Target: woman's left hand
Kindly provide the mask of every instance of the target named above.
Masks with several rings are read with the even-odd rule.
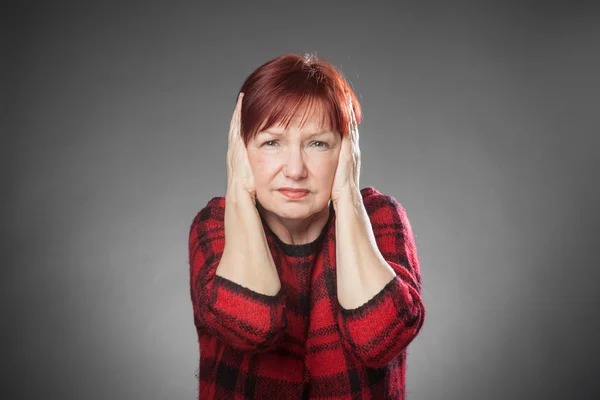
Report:
[[[359,187],[360,167],[361,162],[360,158],[359,135],[357,124],[352,103],[352,98],[348,94],[348,103],[350,118],[347,135],[343,136],[337,167],[333,182],[331,198],[335,206],[340,197],[360,191]]]

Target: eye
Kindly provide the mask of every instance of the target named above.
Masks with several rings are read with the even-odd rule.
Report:
[[[327,142],[319,141],[314,141],[310,144],[320,144],[314,147],[321,148],[329,148],[329,144]],[[280,141],[276,140],[271,140],[263,143],[262,146],[271,147],[275,147],[275,143],[276,144]]]
[[[316,146],[316,147],[323,148],[328,148],[329,146],[329,144],[325,142],[321,141],[315,141],[311,143],[318,143],[322,144],[320,146]]]

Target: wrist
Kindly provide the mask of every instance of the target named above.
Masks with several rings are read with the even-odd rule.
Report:
[[[246,201],[248,198],[253,204],[257,204],[255,203],[256,197],[247,190],[240,182],[232,181],[228,186],[225,195],[226,199],[230,199],[235,202],[240,201]]]
[[[335,211],[337,212],[338,206],[341,205],[345,207],[346,205],[355,206],[359,205],[362,201],[362,196],[359,189],[356,187],[347,187],[339,191],[339,195],[335,198],[337,199],[332,199],[333,206]]]

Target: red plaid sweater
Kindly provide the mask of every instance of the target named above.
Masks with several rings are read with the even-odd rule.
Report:
[[[360,191],[374,231],[378,248],[397,276],[370,300],[357,309],[346,310],[338,303],[336,289],[335,212],[331,204],[329,218],[319,237],[311,243],[296,245],[285,244],[273,233],[263,219],[263,226],[281,282],[281,291],[274,296],[260,294],[214,274],[224,248],[224,197],[213,197],[197,215],[190,226],[189,252],[191,297],[200,350],[199,373],[199,399],[405,399],[406,347],[420,331],[426,313],[421,296],[421,278],[413,234],[404,209],[393,197],[382,194],[370,186]]]

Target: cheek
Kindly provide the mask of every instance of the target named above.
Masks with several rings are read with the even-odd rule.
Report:
[[[318,192],[318,202],[323,202],[324,205],[329,199],[334,179],[337,166],[337,156],[328,156],[326,157],[322,157],[314,162],[313,167],[311,172],[312,176],[311,183]]]
[[[251,156],[249,154],[249,158],[253,173],[256,185],[258,185],[264,182],[268,182],[270,180],[276,169],[276,163],[275,163],[267,157],[258,153]]]
[[[337,159],[337,155],[333,155],[331,156],[323,157],[314,160],[313,167],[313,174],[318,177],[325,180],[329,179],[333,179],[337,166],[338,161]]]

